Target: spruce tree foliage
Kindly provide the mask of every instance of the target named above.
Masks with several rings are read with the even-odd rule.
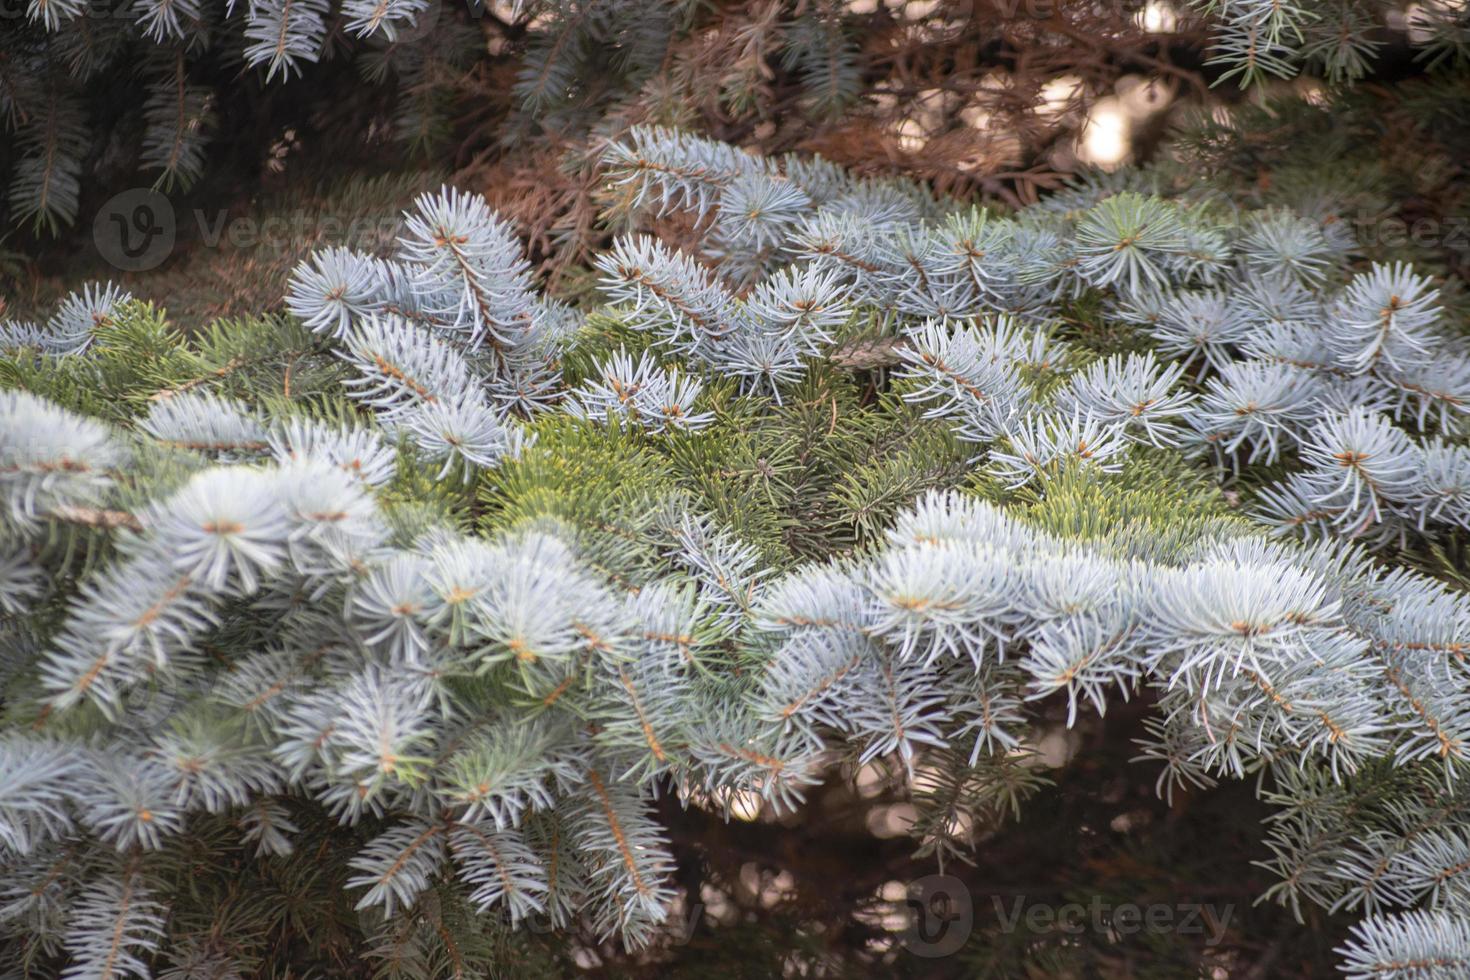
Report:
[[[689,122],[738,119],[749,129],[784,113],[827,122],[872,115],[876,78],[887,77],[896,119],[956,112],[933,104],[936,92],[963,93],[1022,128],[1046,129],[1036,110],[1054,98],[1040,89],[1053,77],[1081,73],[1099,91],[1128,68],[1172,67],[1171,44],[1202,54],[1209,76],[1248,85],[1307,72],[1335,83],[1364,77],[1386,48],[1408,45],[1428,68],[1463,64],[1470,53],[1470,17],[1456,0],[1427,0],[1404,10],[1380,0],[1199,0],[1178,6],[1178,27],[1154,34],[1137,27],[1151,6],[1139,0],[1104,9],[1080,7],[1044,18],[1030,5],[977,5],[957,0],[916,5],[765,0],[754,4],[684,0],[517,0],[508,3],[444,0],[144,0],[119,5],[98,0],[22,0],[0,36],[0,126],[8,138],[0,162],[7,227],[53,237],[91,217],[86,188],[148,182],[165,191],[185,192],[215,169],[253,167],[351,102],[372,103],[338,126],[342,138],[381,157],[385,140],[419,153],[462,134],[455,121],[482,115],[487,95],[507,110],[477,132],[493,131],[503,145],[561,145],[570,135],[617,133],[636,118]],[[983,58],[1010,69],[1013,49],[1042,43],[1063,53],[1014,93],[1000,98],[981,72],[961,86],[917,84],[937,66],[975,63],[978,36]],[[980,141],[966,122],[951,128],[950,149],[959,159],[1007,151]],[[796,200],[749,199],[737,187],[727,203],[733,223],[747,211],[801,206]],[[220,119],[250,112],[261,130],[242,141]],[[964,181],[964,169],[945,162],[934,167],[949,180]],[[1055,186],[1054,172],[1036,186]]]
[[[1357,80],[1369,73],[1371,64],[1387,42],[1385,28],[1395,19],[1409,30],[1410,41],[1418,47],[1416,57],[1433,66],[1464,62],[1470,55],[1470,17],[1463,5],[1449,0],[1434,0],[1405,9],[1393,4],[1358,0],[1191,0],[1191,5],[1215,18],[1213,63],[1224,69],[1221,79],[1237,79],[1241,86],[1307,73],[1331,83]]]
[[[1131,171],[1084,181],[1039,204],[1008,214],[955,203],[906,180],[857,177],[816,157],[761,157],[669,128],[638,127],[603,154],[622,233],[594,264],[604,305],[575,310],[540,292],[513,230],[477,196],[449,188],[418,198],[389,256],[326,248],[295,270],[284,309],[189,336],[112,284],[89,285],[42,323],[4,323],[0,367],[0,626],[5,654],[0,757],[1,918],[16,965],[78,977],[250,973],[271,960],[296,896],[327,924],[295,956],[314,963],[362,949],[392,976],[538,965],[526,929],[538,924],[638,951],[669,943],[681,894],[662,806],[790,813],[847,766],[892,765],[912,787],[917,848],[947,859],[972,847],[956,814],[1020,815],[1043,781],[1033,753],[1041,703],[1063,703],[1068,724],[1130,701],[1149,704],[1151,736],[1136,749],[1166,797],[1228,780],[1249,781],[1274,812],[1264,832],[1272,902],[1350,912],[1362,920],[1338,957],[1347,977],[1460,976],[1469,960],[1465,772],[1470,733],[1464,657],[1470,599],[1395,557],[1470,520],[1470,356],[1431,277],[1404,263],[1363,263],[1331,212],[1223,209],[1207,189]],[[698,255],[645,231],[676,211],[705,231]]]
[[[115,178],[116,161],[98,166],[110,132],[98,132],[103,117],[116,122],[119,103],[134,111],[125,121],[134,170],[163,190],[186,190],[201,179],[217,151],[220,109],[250,91],[252,112],[276,90],[325,82],[335,91],[360,98],[365,87],[381,87],[387,105],[372,125],[409,150],[426,150],[450,134],[457,80],[484,54],[488,37],[512,56],[514,118],[504,133],[510,140],[592,126],[613,101],[635,94],[695,31],[723,14],[687,0],[560,0],[486,4],[448,0],[248,0],[145,0],[120,6],[93,0],[24,0],[0,37],[0,122],[16,146],[2,161],[8,224],[55,236],[79,220],[83,180],[93,174]],[[777,64],[803,87],[810,110],[830,115],[854,103],[861,91],[857,44],[834,4],[776,3],[764,16],[765,50],[743,53],[745,79],[731,79],[725,98],[736,104],[758,98],[764,60]],[[290,129],[303,120],[282,115],[282,129],[267,138],[291,140]]]

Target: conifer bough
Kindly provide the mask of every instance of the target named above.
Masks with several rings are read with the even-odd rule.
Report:
[[[1094,52],[1114,48],[1112,60],[1128,65],[1151,44],[1170,43],[1174,28],[1138,30],[1138,21],[1165,4],[1123,4],[1062,19],[1060,33],[1023,5],[914,4],[889,12],[857,4],[785,2],[730,6],[682,0],[523,0],[494,4],[446,0],[194,0],[23,0],[9,9],[0,43],[0,129],[15,148],[5,167],[5,224],[52,235],[89,220],[83,188],[117,177],[120,143],[136,149],[122,163],[162,190],[189,189],[226,155],[215,138],[234,98],[247,91],[257,112],[270,88],[298,86],[289,103],[321,93],[324,101],[350,101],[367,87],[385,89],[382,115],[369,126],[414,151],[430,148],[450,131],[461,77],[493,48],[513,59],[509,129],[517,138],[605,131],[604,118],[666,116],[658,92],[678,92],[669,102],[719,105],[718,116],[773,119],[773,90],[791,91],[785,107],[815,118],[832,118],[863,105],[877,71],[906,91],[928,58],[941,62],[960,53],[950,39],[979,31],[992,40],[1044,39],[1047,45],[1077,33],[1070,71],[1093,78],[1102,68]],[[1459,0],[1425,0],[1407,5],[1376,0],[1189,0],[1176,14],[1194,14],[1206,29],[1171,42],[1208,45],[1202,56],[1218,81],[1249,85],[1303,74],[1336,83],[1368,76],[1386,44],[1406,45],[1427,69],[1470,61],[1470,14]],[[718,237],[732,261],[780,242],[769,219],[800,213],[811,188],[763,183],[756,174],[723,171]],[[863,50],[862,33],[912,33],[900,46],[935,43],[930,55],[895,62]],[[695,168],[738,159],[738,150],[709,148],[710,160],[696,159],[692,143],[681,151]],[[1114,274],[1148,275],[1145,262],[1113,269]],[[929,93],[903,99],[922,114]],[[119,100],[142,111],[113,119]],[[1044,70],[1066,77],[1066,60]],[[486,93],[469,89],[479,112]],[[353,116],[350,140],[366,127]],[[289,133],[301,120],[275,120]],[[1016,104],[984,102],[1014,114]]]
[[[272,888],[344,890],[367,951],[403,975],[434,975],[441,954],[488,958],[487,940],[535,919],[634,949],[668,942],[678,889],[656,798],[719,811],[796,809],[838,762],[892,761],[912,781],[922,847],[946,855],[969,845],[927,782],[974,779],[973,808],[1010,813],[1040,784],[1031,757],[1039,700],[1065,702],[1068,724],[1128,697],[1150,703],[1150,737],[1139,749],[1165,794],[1250,777],[1277,814],[1266,831],[1274,901],[1352,911],[1363,920],[1339,954],[1346,976],[1460,977],[1468,962],[1470,599],[1385,557],[1446,527],[1470,528],[1470,356],[1448,331],[1434,282],[1405,264],[1360,268],[1329,215],[1272,210],[1227,218],[1188,191],[1162,198],[1127,171],[1009,215],[958,206],[901,181],[857,179],[819,160],[765,159],[674,131],[645,128],[606,150],[607,174],[632,215],[682,208],[712,229],[699,256],[652,237],[622,237],[595,265],[607,307],[576,311],[540,293],[510,228],[476,196],[448,189],[416,201],[392,256],[322,250],[295,271],[283,317],[261,317],[187,338],[112,286],[84,289],[43,325],[6,323],[0,417],[0,636],[5,654],[0,751],[0,920],[16,962],[102,978],[254,970],[271,955],[259,902]],[[1244,513],[1194,506],[1092,528],[1075,495],[1171,464],[1245,489]],[[833,352],[878,336],[895,352],[880,394],[862,403]],[[771,445],[751,466],[763,492],[729,484],[752,440],[786,426],[810,445],[806,460]],[[1136,347],[1100,356],[1067,319],[1087,305]],[[798,488],[838,438],[845,486]],[[794,534],[786,512],[838,517]]]

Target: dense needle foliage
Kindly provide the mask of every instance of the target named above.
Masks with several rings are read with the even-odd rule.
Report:
[[[705,10],[590,2],[517,9],[494,22],[530,31],[512,142],[580,132],[559,174],[591,174],[596,214],[572,247],[528,252],[522,221],[436,173],[337,186],[341,208],[403,212],[384,241],[292,249],[280,284],[248,314],[179,320],[143,279],[90,281],[32,318],[0,320],[0,965],[36,976],[562,975],[579,967],[751,975],[1185,975],[1334,967],[1349,977],[1452,978],[1470,973],[1470,572],[1470,343],[1454,233],[1405,245],[1363,240],[1361,214],[1421,193],[1430,215],[1453,216],[1465,137],[1440,125],[1466,104],[1460,8],[1423,3],[1416,37],[1439,73],[1401,98],[1341,89],[1324,105],[1268,102],[1186,121],[1154,162],[977,200],[977,184],[875,174],[808,152],[757,153],[686,127],[618,119],[646,97],[662,52],[692,48]],[[1274,940],[1223,922],[1209,946],[1163,940],[1117,958],[1118,935],[1035,937],[984,925],[948,959],[918,959],[890,921],[904,881],[1094,834],[1073,803],[1123,803],[1113,828],[1166,816],[1169,827],[1104,860],[1122,897],[1186,895],[1207,875],[1241,876],[1233,897]],[[1367,4],[1235,3],[1209,5],[1217,74],[1251,83],[1305,69],[1344,83],[1368,71],[1374,51]],[[246,64],[272,82],[313,69],[341,29],[387,51],[428,7],[251,3],[237,11]],[[772,5],[803,113],[849,111],[864,95],[858,13]],[[116,43],[174,42],[205,66],[200,4],[143,3]],[[850,828],[812,829],[839,797],[889,803],[902,846],[871,851]],[[1367,136],[1405,117],[1450,171],[1410,175]],[[7,43],[49,60],[81,7],[50,0]],[[60,226],[76,217],[76,189],[34,207],[23,154],[11,200],[18,216]],[[1326,118],[1363,137],[1342,153],[1295,138]],[[743,889],[764,914],[700,917]],[[204,149],[174,151],[175,178],[203,179]]]

